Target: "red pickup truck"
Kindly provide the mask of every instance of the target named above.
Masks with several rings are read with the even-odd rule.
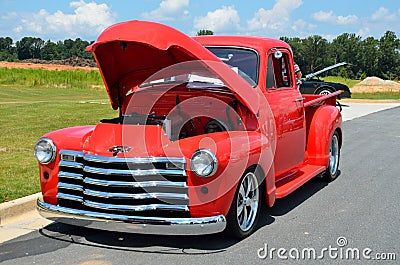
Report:
[[[87,49],[95,58],[104,81],[113,109],[119,110],[117,118],[101,120],[96,126],[82,126],[63,129],[46,134],[35,145],[34,152],[39,164],[43,199],[37,200],[37,208],[42,215],[51,220],[80,226],[136,233],[185,235],[218,233],[224,231],[241,239],[254,231],[262,206],[271,207],[277,199],[286,196],[315,176],[331,181],[337,177],[342,139],[341,115],[336,106],[336,97],[340,91],[327,95],[302,95],[297,88],[291,47],[284,42],[270,38],[235,36],[211,36],[191,37],[162,24],[140,21],[130,21],[116,24],[106,29]]]

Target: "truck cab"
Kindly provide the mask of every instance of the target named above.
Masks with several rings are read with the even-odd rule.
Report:
[[[190,37],[165,25],[143,21],[129,21],[116,24],[105,30],[87,50],[93,54],[103,78],[112,108],[119,111],[115,118],[100,120],[98,125],[67,128],[49,133],[40,138],[35,146],[35,154],[38,161],[43,199],[38,199],[37,208],[43,216],[52,220],[80,226],[135,233],[189,235],[225,232],[242,239],[253,232],[259,218],[262,205],[273,206],[276,199],[286,196],[315,176],[331,181],[337,178],[342,135],[341,116],[335,105],[338,92],[327,95],[302,95],[296,85],[293,56],[289,45],[279,40],[258,37],[220,36]]]

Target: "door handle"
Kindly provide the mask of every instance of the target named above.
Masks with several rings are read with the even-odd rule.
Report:
[[[305,98],[303,97],[299,97],[301,98],[298,98],[294,101],[296,102],[300,102],[305,100]]]

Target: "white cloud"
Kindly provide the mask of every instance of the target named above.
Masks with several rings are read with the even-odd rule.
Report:
[[[26,35],[30,34],[51,36],[65,38],[81,37],[86,35],[95,37],[103,30],[110,25],[114,23],[114,17],[109,6],[106,4],[98,4],[94,2],[86,2],[83,0],[70,2],[70,6],[73,10],[73,13],[65,13],[61,11],[57,11],[54,13],[50,13],[44,9],[41,9],[38,13],[30,14],[19,14],[20,20],[14,27],[14,32],[20,33],[22,32]]]
[[[194,29],[209,29],[217,33],[231,33],[235,34],[240,33],[250,35],[256,35],[281,36],[291,32],[298,35],[314,28],[314,25],[303,20],[291,21],[291,13],[303,4],[303,0],[276,0],[276,2],[272,8],[268,10],[263,8],[258,9],[254,16],[246,21],[246,26],[242,26],[240,23],[240,17],[238,12],[234,6],[223,6],[220,8],[207,13],[207,15],[202,17],[196,17],[194,21]]]
[[[247,27],[249,31],[254,32],[268,30],[272,30],[276,32],[284,32],[291,27],[290,22],[290,13],[294,10],[298,8],[302,5],[302,0],[277,0],[275,4],[272,9],[268,10],[261,8],[256,12],[253,18],[247,21]]]
[[[355,15],[349,15],[345,16],[337,15],[332,11],[324,12],[326,11],[320,11],[312,14],[312,18],[316,21],[333,25],[346,26],[342,28],[348,32],[354,32],[362,37],[375,36],[373,37],[379,38],[388,30],[399,32],[400,10],[391,10],[384,7],[380,7],[368,16],[362,17],[358,17]]]
[[[312,24],[302,19],[298,19],[300,20],[296,20],[291,27],[292,31],[297,33],[295,34],[300,37],[305,37],[309,36],[309,32],[312,32],[317,26],[314,24]]]
[[[335,16],[333,12],[333,11],[326,12],[324,11],[319,11],[313,14],[312,13],[312,17],[317,21],[322,22],[334,22],[335,20]]]
[[[390,13],[390,12],[387,8],[381,7],[376,11],[376,12],[371,15],[371,19],[374,21],[392,21],[396,19],[396,14],[394,13]],[[400,13],[400,10],[399,11]]]
[[[336,23],[339,25],[353,25],[357,23],[358,21],[358,17],[355,15],[350,15],[346,16],[337,16],[336,19]]]
[[[342,15],[335,15],[333,11],[326,12],[324,11],[319,11],[313,14],[312,15],[313,19],[320,22],[330,23],[336,25],[353,25],[357,23],[358,23],[359,19],[356,15],[340,16]]]
[[[236,31],[240,30],[240,18],[238,13],[234,6],[221,6],[223,7],[212,12],[208,12],[206,16],[202,17],[196,17],[194,20],[194,28],[198,30],[203,29],[207,29],[211,30],[215,32],[229,32]]]
[[[371,15],[371,19],[374,20],[379,20],[383,18],[387,15],[388,15],[389,11],[389,10],[383,7],[380,7],[376,12]]]
[[[4,20],[13,20],[18,18],[18,14],[15,12],[10,12],[6,14],[1,16],[1,19]]]
[[[142,18],[150,20],[164,21],[183,20],[188,18],[189,16],[189,11],[185,8],[187,8],[189,4],[189,0],[163,0],[160,4],[158,8],[150,12],[146,12],[141,14]]]
[[[14,28],[13,31],[17,33],[19,33],[23,31],[23,28],[20,26],[18,26]]]
[[[396,34],[400,34],[400,29],[398,21],[400,21],[400,9],[396,10],[390,10],[384,7],[380,7],[373,13],[368,17],[362,19],[358,30],[358,34],[364,37],[373,36],[379,38],[384,35],[384,33],[388,30],[394,31]]]

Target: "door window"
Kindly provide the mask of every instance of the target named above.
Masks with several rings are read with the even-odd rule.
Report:
[[[289,54],[285,52],[284,53],[276,52],[277,53],[272,53],[268,56],[267,75],[266,86],[267,84],[267,89],[275,89],[292,87],[291,69],[290,65]]]

